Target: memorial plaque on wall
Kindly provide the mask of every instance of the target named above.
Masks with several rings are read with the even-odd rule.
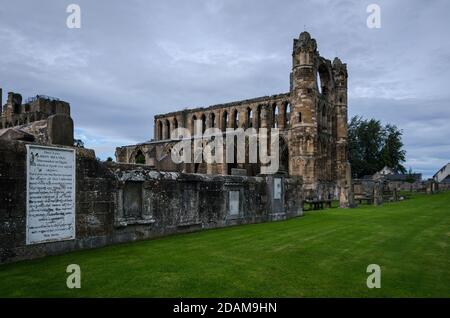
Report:
[[[230,191],[229,194],[229,211],[230,215],[238,215],[239,213],[239,191]]]
[[[75,151],[72,149],[27,145],[27,199],[26,206],[27,210],[26,231],[26,244],[32,244],[68,240],[75,239]]]
[[[274,178],[274,199],[281,199],[281,195],[282,189],[281,183],[282,179],[280,178]]]

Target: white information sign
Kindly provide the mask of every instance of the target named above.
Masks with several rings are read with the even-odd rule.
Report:
[[[75,150],[69,149],[31,145],[27,145],[27,199],[26,206],[27,210],[26,229],[26,244],[34,244],[75,239]]]

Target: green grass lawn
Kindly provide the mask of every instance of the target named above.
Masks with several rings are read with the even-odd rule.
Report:
[[[234,227],[200,232],[85,251],[75,252],[64,255],[0,266],[0,296],[15,297],[29,296],[52,297],[99,297],[103,296],[146,297],[388,297],[450,297],[450,192],[430,196],[418,195],[407,201],[387,204],[380,207],[362,206],[356,209],[332,209],[308,212],[302,217],[286,221]],[[71,289],[66,288],[66,266],[73,263],[80,264],[82,273],[82,289]],[[381,279],[381,289],[368,289],[366,285],[366,268],[371,263],[379,264],[382,270]]]

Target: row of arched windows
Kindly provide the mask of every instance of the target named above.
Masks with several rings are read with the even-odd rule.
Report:
[[[197,113],[187,119],[187,127],[193,136],[195,130],[196,121],[201,120],[201,129],[202,133],[208,128],[218,128],[224,131],[228,128],[262,128],[263,111],[266,111],[266,121],[265,125],[268,127],[284,129],[290,127],[291,123],[291,107],[289,102],[284,102],[280,104],[274,103],[270,105],[259,105],[256,107],[247,107],[245,112],[234,109],[231,110],[227,109],[223,110],[219,120],[216,112],[212,112],[201,114],[199,118]],[[175,116],[171,119],[168,118],[157,120],[156,137],[157,140],[163,140],[170,139],[170,134],[174,129],[178,128],[178,121]],[[298,120],[301,121],[301,114],[298,114]]]
[[[175,117],[171,120],[167,119],[159,120],[157,122],[156,134],[156,138],[159,140],[163,140],[170,139],[170,132],[173,130],[178,128],[178,121]]]

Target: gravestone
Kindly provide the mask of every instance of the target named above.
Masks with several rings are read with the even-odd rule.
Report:
[[[48,136],[50,144],[60,145],[73,146],[74,140],[74,126],[72,118],[70,116],[63,114],[56,114],[51,116],[47,119],[48,131]]]
[[[275,200],[279,200],[281,199],[282,187],[281,183],[282,179],[280,178],[274,178],[274,187],[273,191],[274,191],[273,197]]]
[[[130,181],[125,183],[123,194],[123,201],[124,217],[138,218],[142,216],[142,182],[134,182]]]
[[[75,170],[76,166],[74,149],[69,149],[31,145],[27,145],[27,195],[26,208],[27,212],[26,227],[26,244],[34,244],[75,239]]]
[[[238,215],[239,213],[239,191],[230,191],[229,194],[229,214],[232,215]]]

